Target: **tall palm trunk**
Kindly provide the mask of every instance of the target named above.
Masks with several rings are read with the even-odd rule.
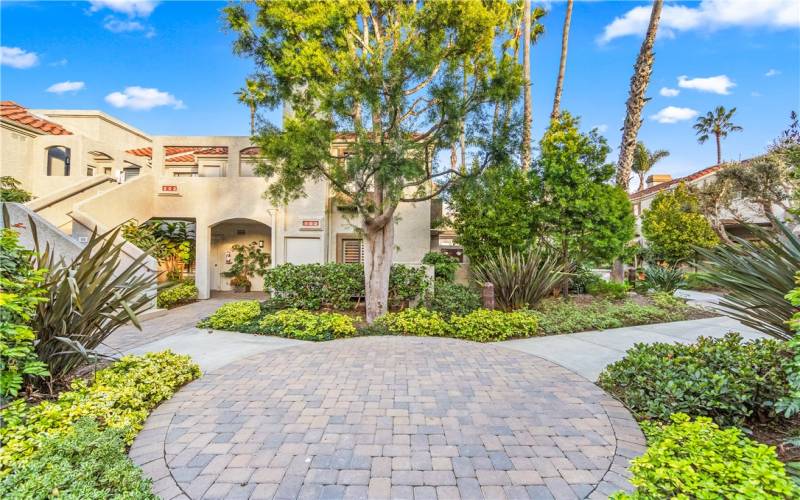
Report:
[[[631,79],[629,97],[626,103],[627,112],[623,130],[616,180],[617,185],[621,187],[627,192],[630,179],[638,133],[642,121],[641,117],[646,100],[645,95],[651,74],[654,59],[653,48],[663,4],[663,0],[654,0],[647,32],[641,47],[634,69],[634,73]]]
[[[715,133],[716,144],[717,154],[717,165],[721,164],[721,140],[720,135],[719,133]]]
[[[568,0],[563,29],[562,34],[562,42],[560,63],[555,92],[553,107],[551,114],[551,119],[558,119],[560,112],[560,103],[562,94],[568,46],[569,33],[573,4],[573,0]]]
[[[251,135],[255,135],[255,122],[256,106],[251,104],[250,109],[250,125]]]
[[[639,180],[639,184],[638,191],[642,191],[645,187],[644,184],[645,182],[646,172],[641,172],[638,174]]]
[[[523,15],[523,54],[524,92],[524,104],[521,155],[521,166],[523,171],[529,170],[531,162],[531,137],[532,115],[531,62],[531,0],[524,0],[523,5],[524,12]]]

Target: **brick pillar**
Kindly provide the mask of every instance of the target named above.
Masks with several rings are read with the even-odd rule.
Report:
[[[486,282],[483,286],[481,294],[482,300],[482,304],[485,309],[491,310],[495,310],[495,300],[494,287],[492,283]]]

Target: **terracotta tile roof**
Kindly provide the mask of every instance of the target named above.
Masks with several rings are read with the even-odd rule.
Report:
[[[726,164],[719,164],[698,171],[683,177],[674,179],[670,181],[661,183],[643,190],[629,194],[629,198],[633,201],[646,197],[651,194],[659,192],[680,183],[689,183],[700,179],[720,170],[726,166]]]
[[[69,131],[57,124],[32,114],[25,108],[12,101],[0,101],[0,118],[5,119],[49,135],[73,135]]]
[[[215,146],[196,150],[194,153],[196,155],[228,155],[228,147],[223,147]]]
[[[220,155],[228,155],[228,147],[222,146],[164,146],[165,163],[197,163],[196,155],[209,155],[213,156]]]
[[[195,155],[190,154],[173,156],[165,159],[165,162],[170,163],[196,163]]]
[[[140,148],[128,150],[126,152],[135,156],[144,157],[152,157],[152,147],[147,147],[143,148]]]
[[[245,156],[260,156],[260,147],[255,146],[257,147],[249,147],[242,150],[241,149],[240,155]]]

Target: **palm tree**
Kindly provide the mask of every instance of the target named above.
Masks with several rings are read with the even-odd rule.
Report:
[[[644,190],[645,177],[657,162],[670,155],[669,151],[663,150],[659,150],[651,151],[647,149],[643,142],[639,141],[637,144],[634,155],[634,159],[632,167],[632,171],[638,175],[639,181],[638,191]]]
[[[698,136],[698,142],[701,144],[705,143],[713,133],[716,141],[717,155],[717,164],[721,164],[721,139],[727,137],[728,133],[742,131],[742,127],[732,123],[732,118],[736,111],[736,107],[727,110],[722,106],[717,106],[712,113],[710,110],[705,116],[699,117],[693,126]]]
[[[521,165],[524,172],[529,169],[531,161],[531,139],[532,117],[532,93],[531,70],[531,48],[538,40],[545,29],[539,21],[546,13],[542,8],[538,7],[531,12],[531,0],[524,0],[522,21],[523,27],[523,51],[524,99],[521,157]]]
[[[568,46],[569,31],[570,27],[573,4],[573,0],[568,0],[564,24],[562,34],[562,42],[560,63],[555,92],[553,107],[551,114],[551,119],[557,119],[560,113],[560,103],[563,87]]]
[[[249,78],[246,81],[246,86],[233,94],[238,96],[238,102],[247,105],[250,111],[250,125],[251,135],[255,135],[255,119],[257,107],[265,102],[267,97],[266,92],[262,89],[257,81]]]
[[[647,31],[634,67],[634,73],[631,79],[629,97],[626,103],[627,110],[623,130],[616,180],[617,185],[622,187],[627,193],[633,162],[634,152],[636,147],[638,132],[642,122],[642,114],[644,106],[647,100],[645,96],[651,74],[654,60],[653,47],[655,40],[663,4],[663,0],[654,0]]]

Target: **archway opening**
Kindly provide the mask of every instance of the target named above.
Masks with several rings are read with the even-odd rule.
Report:
[[[264,291],[263,279],[258,271],[270,265],[273,257],[271,253],[272,245],[272,228],[265,224],[248,218],[233,218],[218,223],[210,227],[209,276],[210,291],[238,291],[242,289],[239,284],[243,278],[250,283],[249,291]]]

